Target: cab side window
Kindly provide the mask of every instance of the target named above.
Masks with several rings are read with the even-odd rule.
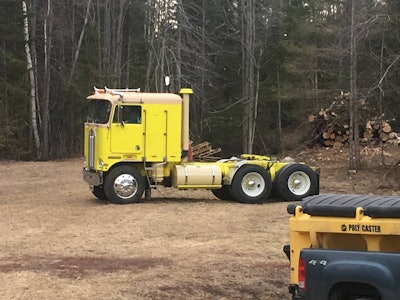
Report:
[[[125,124],[141,124],[141,106],[121,105],[117,105],[115,109],[113,120],[113,123],[117,123],[122,122]]]

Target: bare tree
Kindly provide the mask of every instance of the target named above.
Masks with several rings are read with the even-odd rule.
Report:
[[[85,31],[89,18],[90,9],[92,0],[88,0],[87,3],[86,12],[83,25],[82,28],[76,48],[71,69],[69,78],[66,89],[68,90],[71,85],[75,71],[76,66],[78,59]]]
[[[257,112],[257,100],[256,89],[257,83],[255,71],[256,67],[255,56],[255,0],[241,0],[241,4],[242,14],[241,18],[242,24],[242,64],[243,86],[244,111],[243,130],[243,151],[246,153],[252,153],[255,133]]]
[[[164,80],[165,76],[168,75],[176,70],[176,34],[178,26],[177,21],[177,2],[165,0],[147,0],[147,6],[146,39],[149,53],[148,58],[148,63],[146,77],[146,90],[154,89],[159,92],[165,91]]]
[[[350,128],[349,167],[350,170],[358,170],[360,167],[359,134],[358,125],[358,105],[357,99],[358,95],[357,86],[357,46],[355,28],[356,24],[355,17],[355,2],[356,1],[352,0],[351,5],[351,17],[350,40],[350,90],[351,94],[350,99],[350,112],[349,110],[350,118]]]
[[[53,26],[52,13],[52,0],[47,0],[47,7],[46,14],[44,22],[44,30],[43,28],[44,36],[44,97],[42,115],[42,152],[43,158],[47,159],[49,154],[49,132],[50,120],[49,103],[50,99],[51,79],[51,66],[52,44],[52,30]]]
[[[38,114],[38,109],[37,102],[38,104],[37,95],[37,89],[35,72],[32,60],[30,45],[29,46],[30,38],[29,31],[28,12],[26,2],[22,0],[22,10],[24,17],[24,29],[25,45],[25,49],[27,64],[27,68],[29,73],[30,83],[30,96],[31,118],[31,124],[34,137],[35,144],[38,157],[40,157],[40,144],[41,144],[39,132],[39,128],[37,120]]]

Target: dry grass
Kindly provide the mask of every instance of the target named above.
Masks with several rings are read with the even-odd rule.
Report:
[[[89,191],[81,176],[82,161],[78,159],[58,162],[3,162],[0,166],[0,206],[1,210],[0,227],[1,238],[0,249],[0,299],[7,299],[288,299],[289,264],[281,248],[288,240],[286,203],[277,202],[260,205],[246,205],[216,200],[209,191],[179,191],[172,189],[159,189],[153,192],[153,199],[149,202],[123,206],[113,205],[96,200]],[[319,151],[300,152],[300,159],[321,168],[321,193],[399,194],[399,170],[395,163],[398,151],[387,156],[390,165],[372,164],[377,160],[370,156],[369,167],[355,174],[349,174],[346,169],[347,159],[346,150],[323,149]]]
[[[121,206],[108,204],[94,199],[81,177],[81,159],[55,162],[33,162],[3,163],[0,167],[1,242],[0,247],[0,298],[6,299],[287,299],[288,262],[282,251],[283,244],[287,242],[287,225],[286,203],[273,203],[266,205],[245,205],[216,200],[208,191],[179,191],[171,189],[160,189],[153,192],[152,202]]]

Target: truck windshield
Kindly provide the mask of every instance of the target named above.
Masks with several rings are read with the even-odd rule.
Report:
[[[87,122],[92,123],[106,124],[108,122],[111,109],[111,104],[109,101],[103,100],[90,100],[88,104],[87,118]]]

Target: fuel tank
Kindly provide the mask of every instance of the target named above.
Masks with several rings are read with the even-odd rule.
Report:
[[[215,164],[200,163],[196,164],[175,165],[173,169],[172,174],[172,185],[177,188],[181,189],[196,188],[217,188],[222,186],[222,173],[220,167]]]

